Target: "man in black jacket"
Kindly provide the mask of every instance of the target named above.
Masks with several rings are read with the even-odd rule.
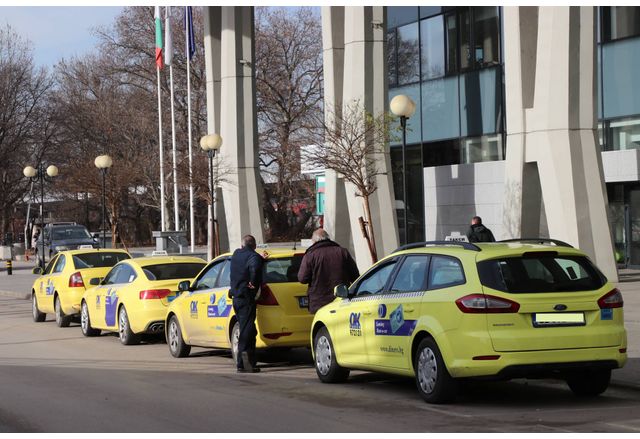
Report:
[[[333,288],[340,284],[348,285],[358,278],[359,272],[355,262],[347,250],[329,239],[329,234],[321,228],[314,231],[312,237],[313,245],[306,250],[298,274],[298,281],[304,284],[308,284],[309,311],[314,314],[318,309],[334,300]]]
[[[489,229],[482,224],[482,219],[478,216],[474,216],[472,219],[471,225],[466,235],[470,243],[471,242],[495,242],[495,239],[490,229]]]
[[[256,296],[262,281],[262,274],[263,258],[255,251],[256,245],[255,237],[247,235],[242,238],[242,248],[236,249],[232,256],[230,264],[230,279],[231,283],[230,294],[233,299],[233,306],[240,328],[236,366],[238,372],[258,372],[261,370],[256,367],[255,350],[257,332],[255,323],[256,313]]]

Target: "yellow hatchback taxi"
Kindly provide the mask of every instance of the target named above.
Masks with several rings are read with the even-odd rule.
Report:
[[[44,322],[47,313],[54,313],[57,325],[61,327],[68,327],[71,320],[79,315],[81,300],[90,279],[96,277],[102,277],[117,263],[131,257],[126,251],[115,249],[84,249],[58,252],[50,261],[44,271],[38,266],[32,271],[36,274],[42,274],[34,282],[32,288],[32,310],[34,322]]]
[[[235,361],[237,354],[239,327],[228,292],[230,288],[230,264],[231,254],[224,254],[213,260],[197,277],[190,285],[186,283],[179,286],[185,292],[169,306],[166,318],[166,337],[170,352],[175,357],[188,356],[192,346],[227,349],[231,349]],[[309,346],[309,334],[313,317],[308,310],[307,286],[298,282],[297,275],[303,255],[300,250],[271,248],[267,250],[267,255],[263,267],[263,282],[257,303],[256,320],[258,334],[256,348],[291,347]]]
[[[595,396],[605,391],[608,386],[612,369],[623,367],[626,361],[627,340],[624,324],[622,295],[594,265],[584,253],[560,241],[539,239],[477,244],[446,242],[417,243],[404,246],[374,265],[348,288],[343,285],[336,287],[337,299],[319,310],[315,315],[311,337],[317,375],[324,383],[346,380],[350,369],[371,370],[415,377],[419,393],[428,403],[441,403],[454,400],[460,378],[481,377],[499,379],[553,377],[563,378],[577,396]]]
[[[164,329],[164,319],[168,305],[178,294],[177,286],[180,281],[193,279],[207,263],[200,258],[185,256],[162,256],[129,259],[121,262],[112,268],[103,280],[95,278],[90,281],[95,287],[86,291],[81,302],[81,329],[84,336],[95,336],[100,334],[101,330],[118,332],[121,343],[125,345],[139,344],[142,333],[161,333]]]

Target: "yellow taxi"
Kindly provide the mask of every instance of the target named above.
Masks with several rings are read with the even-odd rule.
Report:
[[[117,263],[131,257],[126,251],[115,249],[97,249],[89,248],[84,249],[58,252],[50,261],[46,268],[37,267],[32,271],[36,274],[42,274],[34,282],[32,288],[32,314],[35,322],[44,322],[47,313],[54,313],[57,325],[61,327],[68,327],[71,320],[79,315],[81,300],[90,279],[94,277],[102,277]]]
[[[164,329],[164,319],[168,305],[179,294],[177,286],[180,281],[193,279],[207,263],[200,258],[185,256],[154,256],[125,260],[114,266],[103,279],[95,278],[90,281],[94,287],[86,291],[81,301],[81,329],[84,336],[95,336],[100,334],[101,330],[118,332],[121,343],[125,345],[138,344],[143,333],[161,333]]]
[[[608,386],[612,369],[623,367],[626,361],[627,340],[624,324],[622,295],[595,266],[584,253],[560,241],[538,239],[478,244],[445,242],[417,243],[404,246],[374,265],[348,288],[343,285],[336,287],[336,300],[322,308],[315,315],[311,337],[317,375],[323,383],[346,380],[350,369],[370,370],[415,377],[418,391],[428,403],[442,403],[454,400],[460,378],[478,377],[506,379],[520,377],[533,378],[554,376],[565,380],[570,388],[578,396],[595,396],[605,391]]]
[[[175,357],[189,356],[191,346],[230,349],[235,361],[239,334],[239,326],[228,294],[230,287],[230,264],[231,254],[225,254],[213,259],[191,284],[185,283],[179,286],[185,292],[169,306],[165,321],[166,337],[170,353]],[[266,252],[266,257],[263,267],[263,282],[257,302],[256,323],[258,333],[256,343],[256,348],[293,347],[309,346],[309,333],[313,316],[308,310],[307,286],[298,282],[297,275],[304,253],[304,249],[269,248]]]

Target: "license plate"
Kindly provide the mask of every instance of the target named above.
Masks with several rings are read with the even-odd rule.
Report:
[[[578,313],[537,313],[533,314],[533,323],[534,327],[546,327],[569,326],[585,326],[585,318],[584,313],[580,312]]]
[[[308,308],[309,305],[308,300],[308,296],[298,296],[297,298],[299,303],[299,307],[302,308]]]

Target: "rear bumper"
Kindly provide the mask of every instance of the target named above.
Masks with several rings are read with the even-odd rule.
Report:
[[[59,292],[59,295],[63,312],[67,315],[72,315],[80,313],[80,306],[85,289],[81,287],[74,287]]]
[[[289,335],[283,335],[277,338],[269,338],[264,336],[259,329],[256,345],[257,348],[274,347],[305,347],[310,346],[310,340],[309,331],[304,331],[294,332]],[[268,334],[266,335],[274,337],[272,336],[274,335]]]
[[[613,360],[603,360],[599,361],[574,362],[566,363],[554,363],[527,365],[518,365],[508,366],[500,371],[496,378],[501,379],[524,378],[537,378],[560,377],[576,372],[607,370],[619,368],[618,362]]]

